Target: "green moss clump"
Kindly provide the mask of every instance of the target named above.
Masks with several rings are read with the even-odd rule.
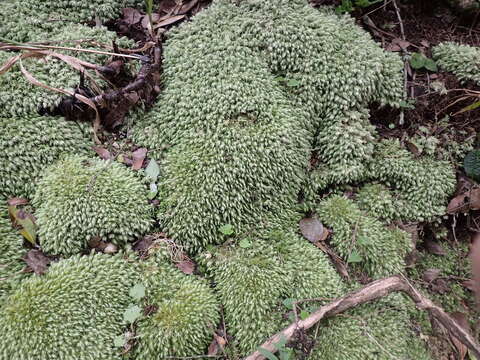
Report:
[[[401,147],[398,140],[385,140],[377,144],[375,160],[370,167],[370,178],[386,185],[391,189],[396,199],[399,219],[410,221],[429,221],[444,214],[449,197],[455,189],[456,179],[454,169],[451,163],[426,156],[415,159],[412,154]]]
[[[430,360],[431,357],[421,342],[408,326],[409,318],[401,295],[395,294],[370,304],[364,305],[325,321],[319,328],[316,347],[310,358],[314,360],[331,360],[398,359]],[[414,307],[413,303],[408,305]]]
[[[220,318],[219,309],[219,304],[207,281],[193,275],[186,275],[172,265],[168,256],[165,252],[165,246],[160,243],[160,248],[155,249],[149,260],[143,266],[143,281],[146,286],[147,306],[155,308],[154,313],[141,319],[138,324],[137,333],[140,337],[140,341],[136,350],[135,360],[148,360],[160,357],[176,356],[180,357],[197,356],[206,354],[208,345],[212,341],[213,332]]]
[[[366,106],[373,101],[396,106],[401,99],[401,81],[402,63],[398,56],[386,53],[363,31],[347,18],[319,12],[308,6],[307,1],[243,1],[238,4],[227,0],[216,2],[207,10],[196,16],[194,21],[171,32],[165,50],[164,73],[165,89],[155,108],[135,128],[134,141],[156,151],[154,157],[164,159],[165,176],[161,179],[162,199],[160,221],[171,236],[193,250],[223,241],[217,229],[226,223],[243,228],[263,221],[269,214],[293,205],[304,180],[312,146],[318,132],[318,146],[332,168],[332,177],[356,180],[365,172],[365,159],[369,159],[373,150],[372,126],[368,124]],[[346,154],[347,160],[341,158],[342,151]],[[347,132],[350,139],[343,140]]]
[[[0,195],[7,197],[23,197],[30,198],[34,195],[35,186],[44,168],[53,163],[65,153],[87,154],[92,143],[91,141],[88,127],[74,122],[68,121],[58,117],[33,116],[27,116],[0,118],[0,126],[3,130],[0,134],[0,146],[3,150],[0,154],[0,161],[3,165],[0,169]]]
[[[353,201],[341,196],[334,195],[327,198],[318,205],[318,215],[323,224],[333,229],[332,243],[339,255],[354,266],[360,265],[370,276],[376,278],[400,272],[404,267],[404,257],[411,249],[412,243],[407,233],[398,229],[390,229],[386,227],[377,219],[361,211]]]
[[[140,179],[129,169],[118,163],[79,156],[71,156],[59,161],[46,169],[43,178],[39,181],[33,201],[36,211],[37,222],[39,229],[40,244],[45,252],[56,254],[71,255],[79,252],[86,248],[88,241],[93,237],[99,237],[120,246],[125,245],[127,241],[131,240],[147,231],[152,223],[152,210],[147,198],[147,193]]]
[[[45,275],[32,277],[23,281],[6,300],[0,309],[0,330],[3,335],[0,344],[0,360],[16,359],[57,360],[88,360],[92,359],[105,360],[120,359],[114,344],[114,338],[124,330],[123,313],[130,303],[129,290],[137,281],[138,275],[133,267],[119,256],[98,254],[84,257],[75,256],[52,264]]]
[[[359,191],[355,199],[360,209],[366,212],[371,216],[389,222],[398,218],[398,204],[394,196],[386,186],[376,183],[371,183],[363,186]]]
[[[12,0],[0,2],[0,22],[2,26],[0,29],[0,37],[20,42],[45,41],[49,39],[41,38],[40,32],[42,33],[67,27],[72,23],[85,23],[97,19],[104,22],[115,19],[121,14],[121,10],[126,7],[133,7],[144,3],[140,0],[104,0],[80,1],[62,0],[56,1],[34,0]],[[88,35],[82,38],[88,38]]]
[[[27,275],[21,272],[25,265],[21,258],[25,255],[26,251],[23,247],[23,238],[13,229],[9,217],[5,199],[0,199],[0,304],[9,293],[13,287],[17,285],[20,280],[24,278]]]
[[[463,45],[452,42],[444,42],[434,47],[432,50],[433,57],[441,68],[456,75],[462,81],[472,80],[479,84],[480,84],[480,48],[467,45]]]
[[[18,61],[11,69],[0,77],[0,117],[12,117],[29,115],[37,113],[41,109],[51,111],[61,102],[65,95],[36,86],[30,83],[21,72],[20,65]],[[55,45],[70,47],[79,47],[94,50],[106,50],[92,43],[92,41],[109,45],[114,39],[120,47],[129,47],[133,43],[125,38],[117,38],[116,34],[104,28],[91,28],[87,26],[78,24],[69,24],[49,32],[39,32],[35,40],[43,42],[47,41],[60,42]],[[41,58],[32,57],[22,60],[23,67],[39,81],[52,87],[63,89],[74,92],[80,82],[80,72],[68,64],[53,56]],[[55,51],[65,55],[73,56],[81,60],[101,66],[107,60],[108,56],[100,54],[60,50]],[[87,70],[91,77],[85,75],[85,85],[95,90],[94,81],[98,87],[105,87],[105,82],[91,70]],[[0,50],[0,65],[17,54]]]
[[[300,299],[312,297],[335,298],[341,294],[343,287],[338,275],[328,262],[327,258],[311,244],[293,234],[276,231],[265,237],[261,236],[255,240],[244,238],[250,244],[248,248],[226,245],[215,248],[198,256],[200,261],[216,284],[216,289],[224,309],[225,320],[229,333],[235,337],[235,346],[242,356],[253,350],[267,338],[278,331],[286,324],[283,315],[287,311],[282,302],[285,298]]]

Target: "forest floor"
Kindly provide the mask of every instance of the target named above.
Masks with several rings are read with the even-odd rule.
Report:
[[[474,297],[470,255],[471,244],[480,239],[480,191],[474,192],[478,185],[464,174],[460,163],[457,172],[458,183],[457,190],[453,198],[466,200],[463,213],[456,210],[445,216],[442,222],[434,226],[417,224],[410,230],[416,239],[420,239],[408,260],[410,281],[467,326],[478,340],[480,331],[479,310]],[[440,71],[429,71],[425,69],[413,69],[407,60],[405,66],[407,75],[405,87],[408,98],[403,109],[371,107],[371,120],[381,136],[389,138],[394,137],[405,143],[407,138],[416,135],[435,135],[445,143],[454,142],[460,143],[468,139],[476,138],[476,148],[480,140],[477,134],[480,129],[480,109],[461,111],[479,99],[468,90],[480,91],[479,87],[473,83],[462,83],[451,74]],[[405,54],[420,53],[431,59],[431,48],[441,42],[451,41],[480,47],[480,17],[460,15],[440,1],[412,1],[406,2],[386,0],[368,7],[355,9],[351,14],[360,26],[370,33],[386,50]],[[162,28],[166,31],[193,16],[209,5],[210,0],[165,0],[155,7],[153,12],[156,28]],[[426,339],[437,360],[468,359],[466,347],[433,325],[425,330],[425,323],[420,319],[413,325],[419,337]],[[145,14],[133,9],[124,9],[122,18],[106,24],[109,28],[138,41],[140,47],[149,42],[144,23]],[[154,90],[143,93],[139,90],[139,97],[147,97],[151,104],[155,98],[153,94],[161,92],[160,85],[161,68],[156,76],[150,77],[146,85]],[[122,123],[129,106],[123,109],[121,104],[116,104],[121,113],[112,114],[110,130]],[[331,5],[337,7],[341,5],[342,0],[310,0],[313,6]],[[107,148],[117,135],[103,137],[103,147]],[[116,83],[125,86],[131,79],[116,78]],[[407,147],[414,153],[418,151],[414,144],[406,143]]]

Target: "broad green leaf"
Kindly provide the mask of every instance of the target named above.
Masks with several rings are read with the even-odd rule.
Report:
[[[426,58],[424,62],[425,63],[424,66],[427,70],[434,72],[438,71],[438,68],[436,62],[434,60],[427,58]]]
[[[305,320],[310,315],[309,312],[308,312],[304,310],[302,310],[299,316],[301,320]]]
[[[224,224],[226,225],[222,225],[219,229],[220,232],[225,235],[232,235],[234,233],[234,229],[232,225],[230,224]]]
[[[150,186],[150,190],[147,196],[149,200],[153,200],[156,196],[158,193],[158,187],[156,183],[151,183]]]
[[[465,156],[464,161],[464,168],[467,175],[468,176],[476,180],[480,180],[480,150],[477,149],[470,152]]]
[[[239,246],[242,248],[250,248],[251,246],[251,242],[247,239],[243,239],[239,242]]]
[[[143,299],[141,298],[145,297],[145,287],[143,284],[139,283],[135,285],[130,289],[129,294],[133,299],[138,300]]]
[[[288,299],[283,300],[283,305],[288,309],[293,309],[293,305],[295,301],[295,299],[290,298],[286,298]]]
[[[278,360],[277,356],[275,355],[271,352],[266,349],[259,347],[258,350],[260,353],[268,359],[271,360]]]
[[[289,79],[286,84],[288,85],[286,86],[292,87],[296,87],[300,86],[300,81],[293,79]]]
[[[149,178],[154,182],[156,181],[160,173],[160,169],[158,163],[153,159],[151,159],[148,165],[145,170],[146,176]]]
[[[125,310],[124,315],[124,321],[128,323],[132,323],[136,321],[142,314],[142,309],[137,305],[133,305],[131,306]]]
[[[423,54],[417,53],[413,53],[410,60],[410,65],[415,69],[422,69],[424,66],[425,68],[425,62],[427,59]]]
[[[123,347],[125,343],[125,336],[126,335],[122,334],[117,336],[114,338],[114,346],[117,347]]]
[[[363,261],[362,257],[357,253],[358,252],[353,251],[352,252],[349,256],[347,260],[348,263],[358,263]]]

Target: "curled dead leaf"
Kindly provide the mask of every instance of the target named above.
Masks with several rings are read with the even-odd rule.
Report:
[[[473,188],[473,189],[466,191],[462,194],[458,195],[451,200],[447,208],[448,214],[465,213],[471,210],[480,210],[480,188]]]
[[[145,158],[147,153],[147,149],[145,148],[139,148],[132,153],[132,157],[133,161],[132,168],[133,170],[137,170],[141,169]]]

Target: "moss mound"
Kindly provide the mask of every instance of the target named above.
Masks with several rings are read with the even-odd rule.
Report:
[[[433,56],[439,66],[445,70],[454,73],[460,80],[465,81],[470,80],[474,81],[478,84],[480,84],[480,48],[467,45],[463,45],[452,42],[445,42],[433,47],[432,52]]]
[[[9,293],[15,285],[27,275],[21,272],[25,265],[21,259],[26,252],[23,246],[23,239],[12,227],[9,217],[5,199],[0,199],[0,304]]]
[[[174,356],[178,357],[199,356],[207,353],[207,348],[212,339],[214,330],[220,318],[219,309],[219,304],[213,291],[205,280],[193,275],[186,275],[172,265],[166,243],[158,243],[150,255],[150,259],[144,264],[143,280],[147,290],[147,306],[154,308],[153,313],[139,322],[136,333],[140,336],[140,342],[136,351],[135,360],[147,360],[162,357]]]
[[[128,291],[137,280],[137,275],[133,268],[119,256],[98,255],[74,257],[52,264],[48,272],[40,277],[35,276],[23,281],[17,289],[7,298],[0,311],[0,329],[3,335],[0,344],[0,359],[5,360],[13,359],[86,360],[94,359],[105,360],[120,359],[113,341],[116,335],[122,333],[123,325],[123,313],[130,303]]]
[[[66,95],[44,89],[29,82],[21,72],[20,63],[17,62],[11,69],[0,77],[0,117],[14,117],[35,114],[40,110],[52,111]],[[98,43],[109,45],[115,40],[120,47],[130,47],[132,42],[124,38],[117,38],[116,34],[104,28],[91,28],[85,25],[77,24],[66,24],[50,31],[34,28],[37,34],[31,41],[47,42],[53,42],[54,45],[68,47],[80,47],[85,49],[106,51]],[[40,58],[30,57],[22,60],[23,67],[34,77],[39,81],[52,87],[67,90],[71,92],[75,91],[80,82],[80,71],[54,56]],[[60,50],[55,50],[55,52],[65,55],[73,56],[79,60],[102,66],[109,56],[100,54]],[[87,70],[85,77],[85,85],[92,89],[98,89],[106,86],[105,82],[92,70]],[[17,54],[0,50],[0,65]],[[33,25],[21,25],[30,30]]]
[[[106,241],[110,241],[117,245],[122,246],[148,230],[152,222],[151,218],[152,214],[151,206],[148,202],[147,193],[140,179],[130,170],[118,163],[78,156],[71,156],[59,161],[47,169],[39,183],[33,201],[36,211],[37,222],[39,229],[40,244],[45,252],[55,254],[72,255],[85,249],[89,240],[95,237],[99,237]]]
[[[11,1],[5,1],[0,4],[0,23],[2,23],[0,30],[0,37],[20,42],[44,41],[49,39],[41,38],[44,33],[67,27],[73,23],[86,23],[97,19],[103,22],[117,18],[121,13],[121,8],[138,5],[140,5],[144,2],[140,0],[103,0],[81,1],[59,0],[60,1],[29,0],[25,1],[19,0],[13,0]]]
[[[82,124],[67,121],[58,117],[22,116],[14,117],[0,118],[0,126],[3,130],[0,134],[0,145],[3,150],[0,154],[0,161],[3,165],[0,170],[0,195],[7,197],[23,197],[30,198],[34,195],[35,186],[39,179],[43,170],[57,160],[64,154],[72,153],[79,154],[87,154],[92,143],[88,128]]]
[[[238,4],[228,0],[216,2],[206,11],[196,16],[195,21],[172,32],[166,46],[164,67],[165,89],[156,107],[135,129],[135,141],[157,151],[155,157],[163,158],[164,174],[160,186],[162,190],[160,220],[171,236],[193,250],[222,241],[217,228],[228,222],[239,228],[250,226],[293,204],[305,178],[311,145],[316,143],[338,177],[346,177],[345,169],[356,163],[360,169],[352,171],[351,180],[358,179],[356,173],[363,171],[364,157],[370,157],[374,147],[366,141],[373,139],[371,125],[363,129],[368,121],[368,113],[364,108],[372,101],[396,105],[401,98],[401,62],[399,58],[385,52],[347,18],[319,12],[302,2],[245,1]],[[347,149],[352,161],[339,163],[333,152],[339,154]],[[358,146],[348,145],[348,141],[364,146],[362,152]],[[351,136],[344,140],[345,128]]]
[[[404,308],[404,301],[400,295],[395,294],[376,302],[359,307],[326,321],[319,329],[316,347],[309,359],[328,360],[401,359],[432,360],[419,338],[408,328],[409,318]]]

